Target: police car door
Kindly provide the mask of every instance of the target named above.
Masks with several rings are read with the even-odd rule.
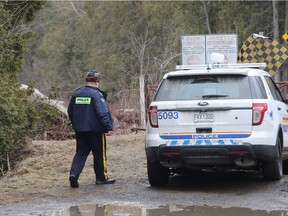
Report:
[[[276,85],[270,77],[265,77],[265,79],[268,85],[272,96],[276,105],[277,110],[280,115],[280,120],[283,133],[283,145],[286,147],[288,147],[288,108],[287,104],[284,103],[284,100],[282,96],[280,91]]]

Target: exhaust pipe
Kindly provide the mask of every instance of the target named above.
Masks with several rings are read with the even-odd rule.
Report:
[[[242,157],[240,157],[236,159],[235,160],[234,162],[237,166],[245,168],[254,167],[256,165],[256,161],[254,159]]]

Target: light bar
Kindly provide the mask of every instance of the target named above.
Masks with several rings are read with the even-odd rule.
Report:
[[[206,69],[223,68],[258,68],[262,67],[264,68],[267,66],[266,63],[242,63],[238,64],[216,64],[198,65],[178,65],[176,66],[176,70],[189,70]]]
[[[208,66],[212,66],[208,64],[206,65],[178,65],[176,66],[176,70],[192,70],[203,69],[212,68]]]
[[[240,63],[238,64],[220,64],[219,66],[222,68],[227,68],[225,67],[230,68],[256,68],[265,67],[267,66],[266,63]],[[216,67],[219,65],[215,64],[213,65]]]

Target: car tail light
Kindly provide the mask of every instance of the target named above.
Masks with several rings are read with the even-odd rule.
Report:
[[[180,155],[180,152],[161,152],[161,155]]]
[[[157,106],[150,106],[148,112],[149,116],[149,120],[151,127],[159,128],[158,127],[158,117],[157,110]]]
[[[243,150],[230,150],[229,153],[231,155],[240,155],[238,154],[244,155],[245,154],[249,154],[249,151]]]
[[[253,109],[252,122],[253,120],[252,124],[253,126],[260,125],[262,122],[264,118],[264,115],[268,108],[267,104],[265,103],[261,103],[257,104],[253,104]]]

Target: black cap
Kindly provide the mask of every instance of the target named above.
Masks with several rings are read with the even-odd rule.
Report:
[[[101,78],[101,77],[100,73],[96,70],[94,69],[87,73],[86,78],[86,82],[100,82]]]

